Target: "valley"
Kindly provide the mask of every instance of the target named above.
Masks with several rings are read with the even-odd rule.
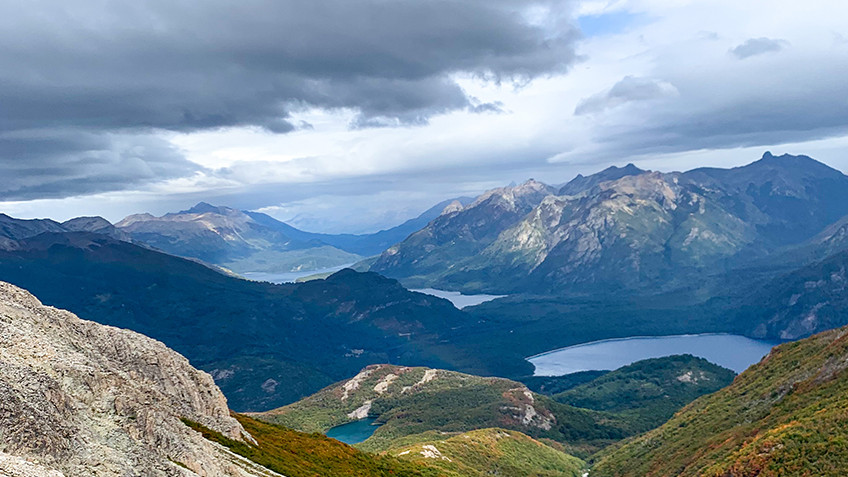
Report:
[[[848,470],[848,2],[668,0],[334,0],[168,1],[0,0],[0,426],[0,477],[847,477]]]
[[[652,214],[664,212],[647,222],[627,223],[626,216],[613,215],[626,236],[632,233],[654,235],[653,223],[683,224],[675,215],[684,204],[671,204],[685,195],[692,205],[706,201],[712,193],[668,191],[669,184],[691,184],[704,177],[728,182],[721,189],[723,209],[728,211],[734,183],[723,172],[697,171],[670,178],[629,167],[586,176],[559,190],[535,181],[485,193],[473,202],[452,204],[379,258],[314,269],[322,263],[331,263],[337,251],[269,217],[207,204],[159,218],[135,217],[115,226],[93,217],[58,224],[56,221],[24,221],[3,215],[0,278],[37,293],[45,303],[93,318],[97,322],[143,332],[184,354],[193,365],[210,373],[231,407],[265,423],[309,433],[321,432],[355,446],[358,450],[411,462],[434,475],[482,475],[494,468],[526,469],[536,458],[552,464],[551,475],[578,475],[621,443],[662,425],[690,402],[729,385],[734,377],[769,354],[771,346],[848,324],[845,269],[848,267],[843,218],[813,234],[792,229],[792,222],[746,190],[739,202],[760,209],[749,243],[673,274],[658,268],[655,283],[642,276],[635,287],[605,275],[605,234],[594,235],[599,247],[590,253],[595,258],[570,271],[556,270],[543,287],[532,285],[538,271],[552,263],[554,246],[535,270],[517,268],[476,269],[453,256],[457,247],[498,267],[510,255],[492,246],[559,199],[563,189],[568,206],[593,208],[599,194],[606,215],[613,206],[637,217],[646,205]],[[425,266],[453,270],[447,275],[407,275],[395,280],[366,269],[392,275],[395,268],[385,268],[397,253],[423,239],[424,262],[413,260],[410,270]],[[796,171],[793,157],[766,157],[753,165],[787,181]],[[285,253],[302,271],[265,270],[254,266],[264,260],[288,263],[267,253]],[[196,430],[232,449],[243,449],[220,434],[199,424]],[[693,250],[676,250],[675,232],[665,238],[665,259]],[[651,261],[653,244],[622,259]],[[817,196],[808,188],[801,199],[792,187],[792,198],[813,207]],[[793,241],[780,243],[764,237],[779,227],[779,235],[797,234]],[[812,182],[842,180],[815,167]],[[466,442],[488,458],[475,461],[458,443]],[[232,256],[253,269],[234,274]],[[171,231],[171,221],[194,231],[182,236]],[[844,211],[822,212],[821,224]],[[447,240],[441,253],[427,241]],[[314,261],[309,254],[325,255],[331,262]],[[413,287],[427,284],[460,291]],[[277,462],[263,450],[263,462]],[[514,284],[503,288],[502,276]],[[473,226],[463,222],[472,213]]]

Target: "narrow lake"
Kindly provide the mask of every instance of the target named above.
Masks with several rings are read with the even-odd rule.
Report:
[[[439,290],[431,288],[424,289],[415,289],[410,291],[422,293],[446,299],[452,302],[456,308],[461,309],[470,306],[478,305],[485,302],[504,297],[506,295],[489,295],[483,294],[469,295],[465,295],[460,292]]]
[[[335,439],[347,444],[352,445],[357,444],[366,440],[375,432],[379,425],[374,425],[376,418],[365,418],[352,422],[331,428],[325,433],[329,437]]]
[[[293,283],[299,278],[305,277],[317,274],[326,273],[333,273],[349,267],[353,265],[353,263],[328,268],[291,272],[279,273],[249,272],[241,273],[246,278],[257,281],[264,281],[277,284],[286,283]]]
[[[640,360],[680,354],[691,354],[740,373],[753,364],[758,362],[778,343],[753,339],[738,335],[724,334],[701,334],[697,335],[687,335],[636,337],[598,341],[568,347],[544,353],[527,358],[535,367],[535,376],[556,376],[590,370],[613,370]]]

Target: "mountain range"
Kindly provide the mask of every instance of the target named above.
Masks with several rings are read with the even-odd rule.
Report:
[[[655,476],[800,475],[841,476],[848,467],[844,427],[848,378],[848,328],[836,329],[774,348],[770,354],[729,383],[730,372],[687,355],[642,361],[575,386],[552,398],[536,394],[521,384],[501,378],[485,378],[435,369],[381,365],[367,367],[354,376],[284,408],[249,416],[233,414],[209,375],[191,367],[186,359],[158,342],[139,334],[82,320],[70,313],[46,306],[22,289],[0,282],[0,456],[0,472],[14,477],[111,476],[133,474],[173,476],[210,475],[233,476],[478,476],[495,474],[509,476]],[[305,434],[264,421],[280,422],[309,430],[322,430],[338,422],[373,415],[384,424],[358,450],[316,434]],[[645,419],[663,415],[665,405],[678,407],[694,399],[662,426],[631,437]]]
[[[758,162],[732,169],[703,168],[681,173],[661,173],[640,170],[634,166],[607,169],[595,175],[576,178],[558,190],[533,180],[518,186],[492,190],[465,207],[437,218],[423,229],[383,253],[370,269],[410,285],[499,293],[546,293],[630,290],[668,290],[688,286],[700,277],[725,273],[755,260],[776,257],[793,248],[807,249],[824,239],[816,236],[848,220],[848,176],[806,156],[774,156],[767,152]],[[828,245],[833,252],[840,248],[838,230],[834,230]]]
[[[523,379],[534,371],[524,357],[565,346],[606,338],[677,333],[730,332],[776,340],[797,339],[847,323],[844,272],[847,263],[845,218],[804,233],[799,245],[786,245],[775,230],[798,234],[790,207],[778,208],[769,200],[808,204],[812,208],[797,220],[816,228],[840,214],[848,202],[826,202],[822,197],[845,176],[808,158],[766,156],[760,162],[728,172],[707,169],[671,175],[643,172],[633,166],[607,169],[595,176],[578,178],[558,190],[535,181],[491,191],[469,203],[454,202],[427,212],[438,215],[401,244],[386,251],[376,264],[385,263],[395,250],[418,249],[422,254],[409,267],[432,269],[434,276],[456,276],[456,264],[485,263],[493,275],[476,274],[474,287],[489,288],[508,280],[511,288],[523,289],[542,272],[493,272],[504,261],[488,254],[496,249],[489,246],[509,238],[516,225],[532,222],[543,205],[564,202],[586,204],[587,218],[611,214],[598,222],[625,229],[624,236],[653,236],[663,222],[644,218],[671,217],[687,204],[680,197],[698,197],[678,225],[692,222],[737,224],[743,232],[736,236],[754,238],[728,259],[716,260],[715,248],[701,247],[701,266],[683,267],[653,289],[623,288],[630,279],[627,267],[637,257],[642,269],[662,270],[685,259],[651,252],[658,241],[637,242],[646,247],[602,245],[595,266],[587,262],[567,285],[523,292],[460,311],[445,300],[408,291],[399,283],[372,273],[340,272],[325,280],[282,286],[239,280],[196,262],[172,256],[128,236],[130,232],[97,218],[77,218],[62,224],[48,220],[20,220],[0,215],[0,278],[36,292],[46,303],[65,308],[105,324],[129,328],[161,340],[189,358],[194,365],[211,372],[236,410],[263,410],[290,403],[371,364],[386,363],[442,368],[469,373]],[[272,218],[203,204],[188,214],[201,222],[236,217],[250,229],[257,220],[273,225]],[[459,249],[467,258],[452,262],[449,257]],[[542,262],[553,262],[557,252],[553,249]],[[689,186],[695,177],[701,186],[697,193]],[[574,196],[556,196],[566,187]],[[702,177],[723,181],[721,188]],[[676,199],[662,202],[670,190]],[[748,179],[727,179],[737,173]],[[418,279],[400,278],[408,285]],[[611,204],[630,204],[620,210]]]
[[[367,256],[376,255],[420,228],[439,215],[446,206],[454,202],[468,201],[463,198],[438,204],[417,217],[393,228],[366,235],[340,234],[336,235],[305,232],[279,221],[264,213],[245,211],[223,206],[215,206],[202,202],[187,210],[156,217],[149,214],[129,215],[114,226],[134,241],[177,256],[196,259],[239,273],[253,272],[276,273],[322,269],[356,262]]]

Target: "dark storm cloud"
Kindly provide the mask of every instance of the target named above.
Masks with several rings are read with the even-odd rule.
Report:
[[[549,0],[428,0],[333,0],[321,1],[279,0],[209,1],[153,0],[140,2],[72,0],[19,2],[0,0],[0,132],[40,131],[38,138],[14,144],[6,138],[0,151],[0,169],[19,172],[18,185],[0,188],[0,199],[46,193],[71,194],[120,188],[157,178],[172,177],[192,171],[175,150],[166,149],[158,160],[147,154],[141,161],[150,167],[128,167],[122,181],[120,168],[107,172],[108,179],[96,180],[90,174],[101,145],[67,144],[50,132],[76,130],[80,141],[105,141],[110,131],[145,142],[144,134],[159,130],[188,131],[229,126],[255,125],[280,134],[303,127],[290,113],[302,107],[349,108],[359,113],[352,127],[423,124],[434,114],[477,107],[451,77],[459,72],[497,81],[524,82],[540,76],[563,72],[574,62],[576,30],[567,24],[568,2]],[[37,149],[41,160],[22,170],[17,165],[31,148]],[[123,162],[129,146],[111,152],[112,161]],[[69,180],[38,181],[54,175],[61,170]],[[535,9],[532,22],[526,12]]]
[[[360,110],[364,117],[389,117],[417,123],[431,114],[468,106],[467,98],[449,74],[463,72],[499,79],[525,79],[565,70],[574,58],[575,31],[569,28],[550,29],[528,23],[521,13],[533,4],[558,8],[558,2],[493,1],[489,0],[441,1],[340,0],[311,2],[299,0],[193,1],[97,2],[72,0],[59,2],[3,2],[0,7],[0,40],[3,44],[0,101],[4,104],[3,129],[41,127],[46,123],[64,126],[119,127],[149,127],[179,130],[250,124],[285,132],[288,108],[294,103],[328,107],[348,107]]]
[[[746,59],[750,57],[767,53],[782,51],[789,44],[784,40],[765,38],[752,38],[737,46],[731,49],[730,53],[740,59]]]

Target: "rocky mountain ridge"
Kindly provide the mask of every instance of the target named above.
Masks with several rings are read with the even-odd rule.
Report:
[[[205,440],[179,420],[187,417],[236,440],[250,443],[253,439],[229,413],[226,400],[209,375],[191,367],[186,359],[158,342],[133,332],[85,321],[66,311],[44,306],[28,292],[4,282],[0,282],[0,410],[0,472],[13,475],[78,476],[160,475],[177,476],[267,476],[276,475]]]
[[[589,177],[580,176],[556,191],[533,180],[519,186],[492,190],[480,196],[474,203],[431,222],[428,226],[382,254],[370,268],[412,286],[432,286],[441,288],[504,293],[552,291],[565,289],[604,290],[684,287],[695,276],[720,273],[749,260],[782,252],[788,246],[800,246],[848,213],[848,177],[806,156],[774,156],[767,152],[760,160],[743,167],[731,169],[697,169],[687,172],[660,173],[640,170],[634,166],[611,168]]]

